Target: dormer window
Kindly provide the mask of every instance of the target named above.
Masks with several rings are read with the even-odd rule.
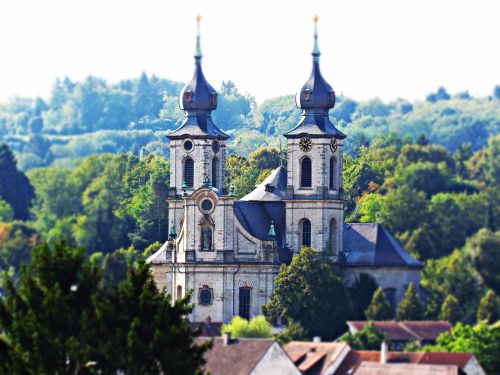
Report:
[[[311,90],[307,89],[306,90],[305,89],[303,93],[304,95],[304,100],[308,101],[311,100],[311,94],[312,96]]]
[[[330,102],[335,101],[335,93],[333,90],[329,92],[329,98]]]
[[[265,187],[265,191],[268,192],[273,192],[274,188],[275,187],[270,184],[266,184]]]
[[[184,94],[187,102],[190,103],[193,101],[193,93],[189,91],[188,92],[184,92],[186,93]]]
[[[210,95],[210,100],[211,104],[216,105],[217,103],[217,93],[213,93],[211,94]]]

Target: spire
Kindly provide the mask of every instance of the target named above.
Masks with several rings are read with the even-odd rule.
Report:
[[[201,64],[202,57],[203,57],[201,49],[200,36],[200,27],[201,15],[199,15],[196,17],[197,27],[196,46],[195,51],[195,56],[194,54],[195,59],[195,63],[200,64]]]
[[[180,127],[167,135],[168,139],[175,139],[191,137],[197,137],[219,139],[224,140],[230,138],[214,124],[210,113],[217,108],[218,95],[214,88],[209,84],[204,75],[202,68],[202,56],[200,38],[200,27],[201,15],[196,16],[197,30],[195,52],[194,56],[195,60],[195,71],[192,79],[182,90],[179,97],[179,108],[185,112],[185,119]]]
[[[312,53],[313,59],[312,70],[309,78],[303,86],[296,96],[296,103],[298,108],[302,109],[302,117],[300,123],[293,130],[283,135],[288,138],[298,138],[307,135],[317,137],[333,137],[342,139],[347,136],[339,131],[331,121],[328,114],[329,110],[335,106],[335,93],[332,87],[323,77],[320,70],[320,51],[318,41],[318,22],[319,18],[316,14],[313,19],[314,23],[314,44]]]
[[[318,15],[315,15],[313,19],[314,21],[314,45],[312,53],[314,63],[315,62],[319,62],[319,57],[321,53],[320,52],[318,42],[318,19],[319,19]]]

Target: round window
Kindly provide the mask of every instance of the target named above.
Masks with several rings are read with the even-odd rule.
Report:
[[[190,140],[186,140],[183,145],[184,150],[187,151],[191,151],[193,148],[193,142]]]
[[[201,203],[201,207],[203,211],[211,211],[213,207],[213,204],[211,200],[207,199],[206,199]]]
[[[204,288],[199,290],[199,304],[204,305],[210,305],[212,304],[213,294],[211,289],[209,288]]]

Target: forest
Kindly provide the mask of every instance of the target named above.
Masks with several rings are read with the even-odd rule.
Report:
[[[140,254],[148,254],[167,238],[167,208],[165,202],[168,194],[169,154],[165,134],[179,125],[184,117],[177,105],[177,95],[183,84],[142,74],[139,78],[112,84],[91,76],[82,82],[74,82],[67,78],[56,81],[50,99],[14,98],[0,104],[0,268],[14,276],[20,273],[20,265],[30,262],[32,249],[45,242],[54,243],[63,238],[71,244],[86,249],[87,254],[112,266],[126,263]],[[451,94],[441,87],[421,101],[411,102],[402,99],[387,103],[375,99],[364,102],[341,96],[330,114],[332,119],[348,137],[345,143],[343,179],[346,221],[383,223],[413,256],[425,262],[421,280],[425,295],[419,319],[445,319],[472,325],[486,315],[491,323],[500,317],[500,253],[500,86],[495,86],[490,97],[474,98],[467,91]],[[229,81],[222,84],[218,109],[214,113],[214,122],[230,136],[226,183],[234,185],[237,197],[245,195],[273,169],[286,162],[286,144],[281,134],[295,126],[301,116],[291,95],[270,99],[258,104],[251,95],[240,93],[234,84]],[[347,291],[353,307],[351,319],[380,318],[376,285],[359,279],[358,291]]]

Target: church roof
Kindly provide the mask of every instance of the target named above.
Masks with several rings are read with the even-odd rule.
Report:
[[[256,186],[256,187],[252,192],[240,199],[243,201],[280,201],[285,199],[285,194],[287,182],[287,172],[286,168],[282,167],[278,167],[270,173],[270,174],[263,182]]]
[[[344,243],[345,265],[350,266],[397,266],[423,268],[423,263],[410,256],[403,247],[389,232],[384,226],[378,223],[344,223]]]

